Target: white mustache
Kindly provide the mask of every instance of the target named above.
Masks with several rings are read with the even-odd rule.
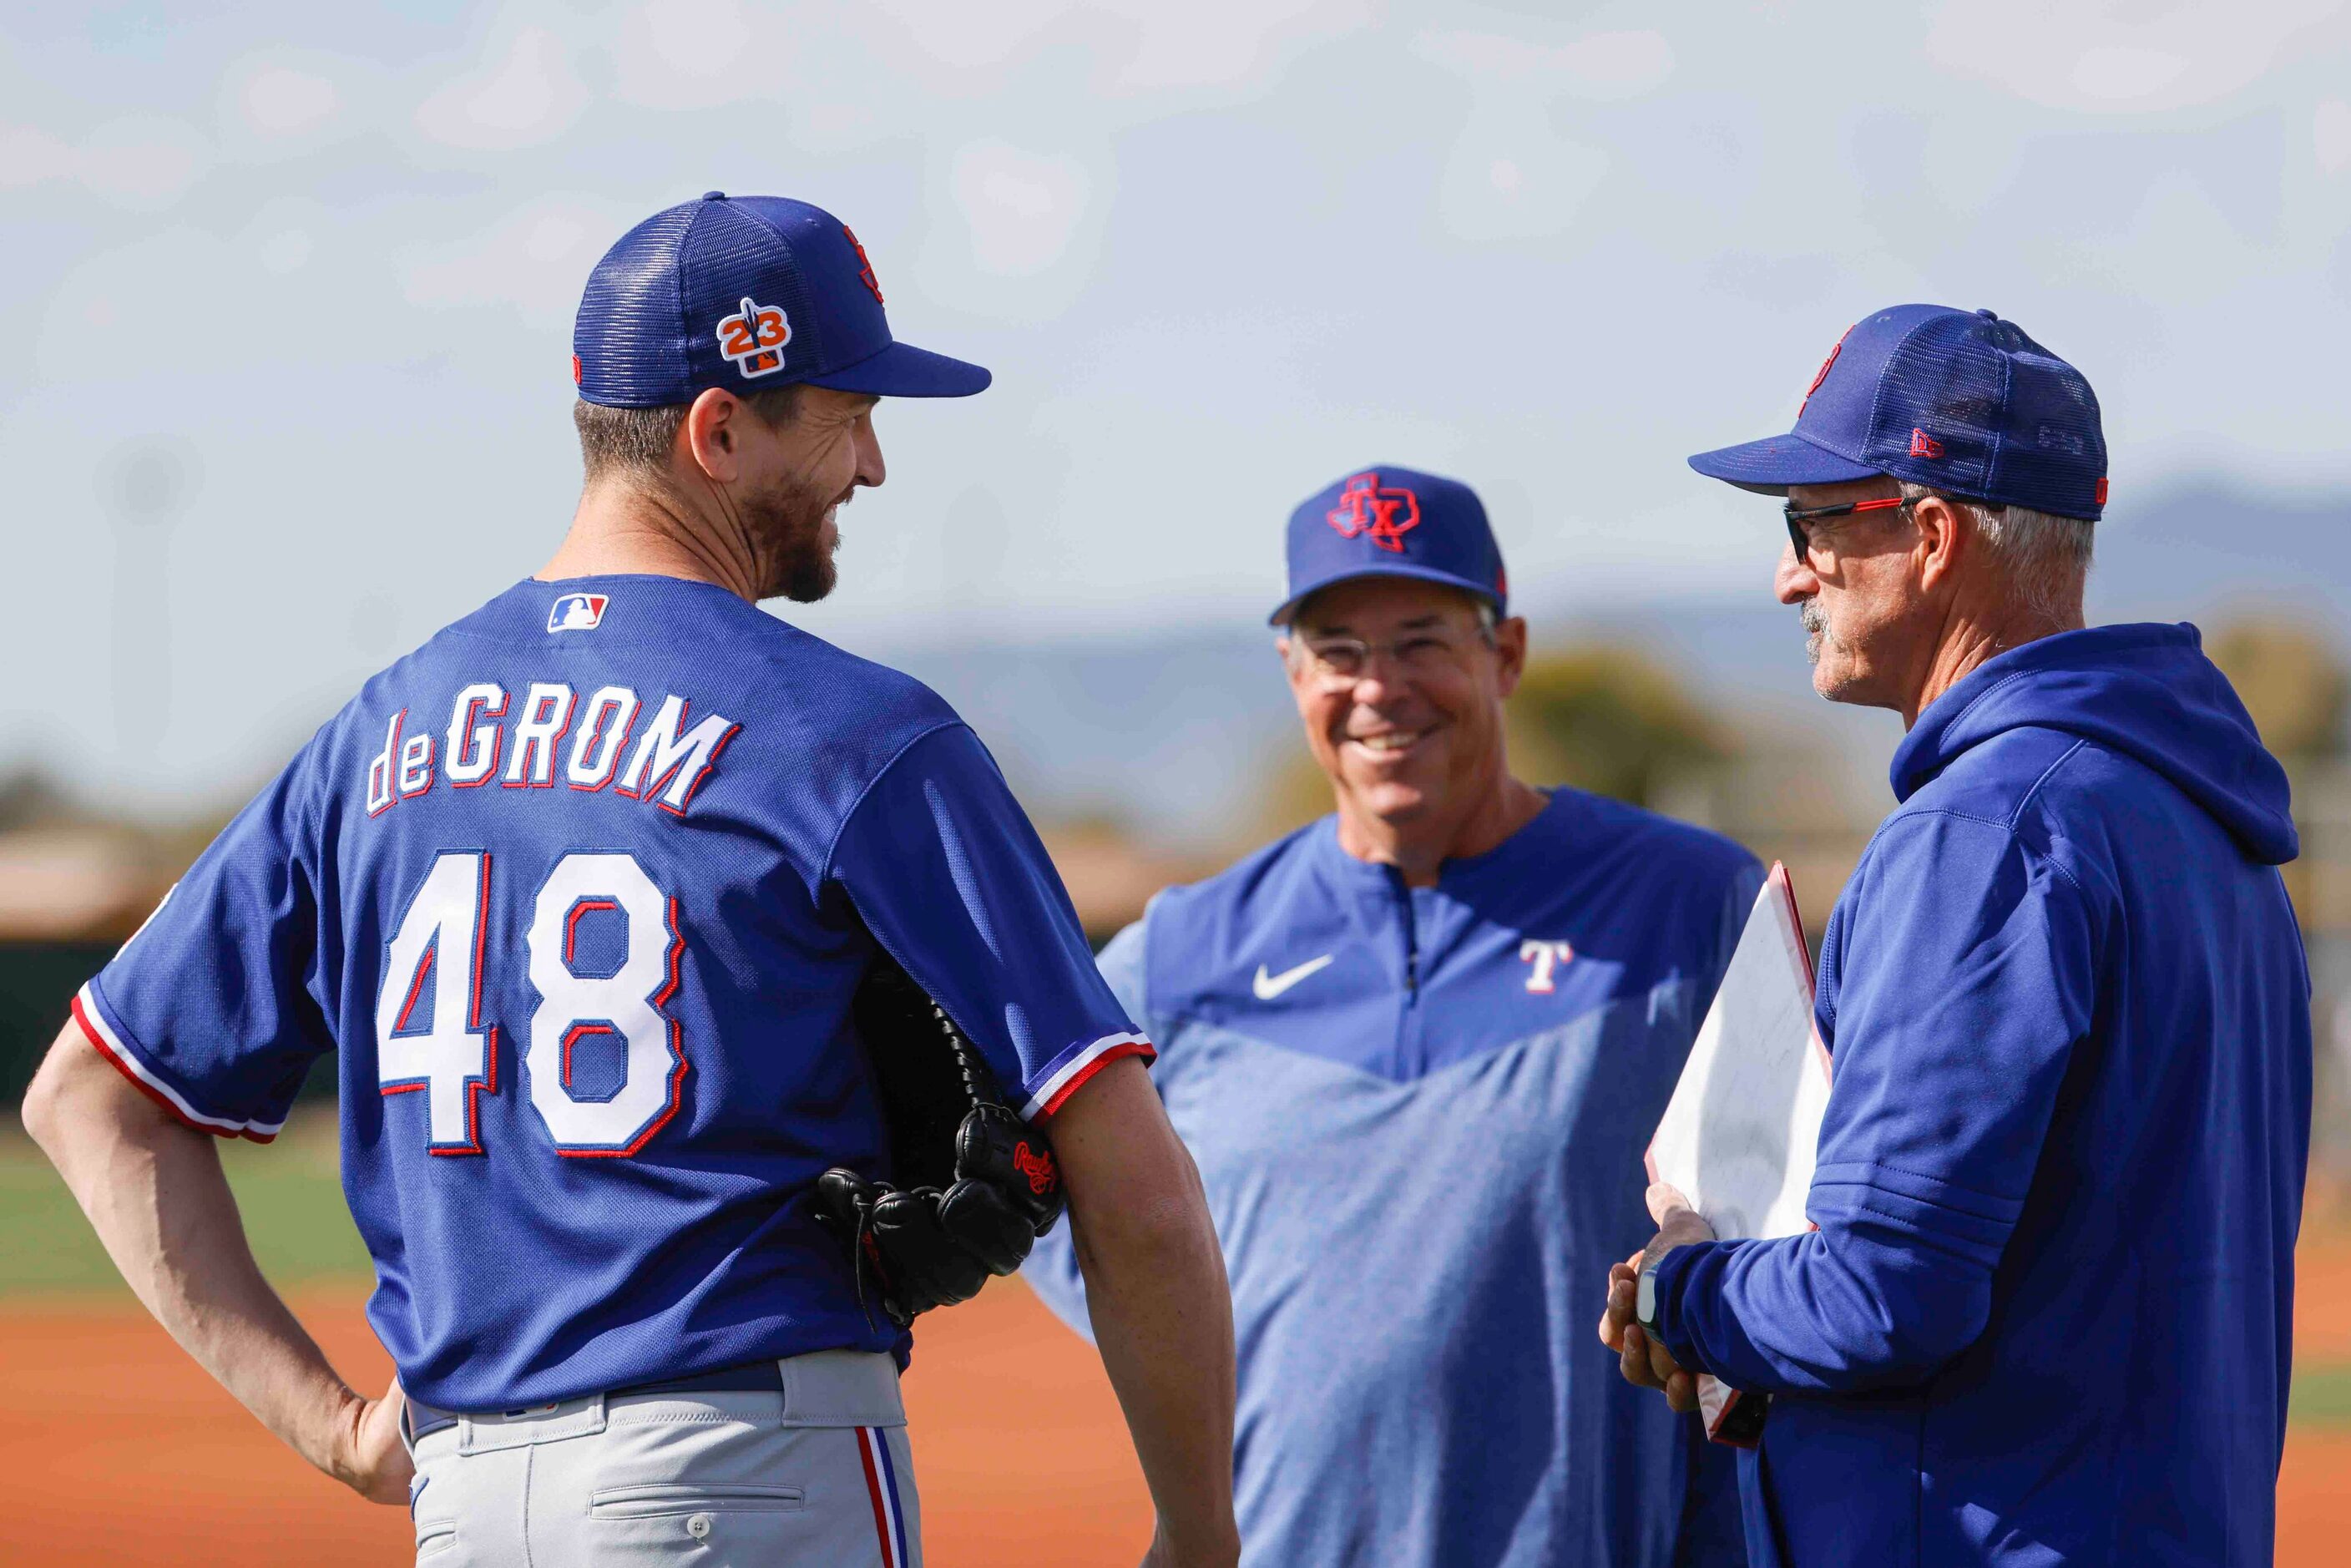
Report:
[[[1807,654],[1810,661],[1818,664],[1823,645],[1828,635],[1826,618],[1816,600],[1806,600],[1798,606],[1800,624],[1807,634]]]

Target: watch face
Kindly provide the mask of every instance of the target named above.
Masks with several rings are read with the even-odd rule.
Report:
[[[1656,1320],[1655,1279],[1654,1269],[1645,1268],[1638,1276],[1636,1291],[1636,1320],[1644,1325],[1653,1325]]]

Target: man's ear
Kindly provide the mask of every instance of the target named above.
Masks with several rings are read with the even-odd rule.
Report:
[[[749,413],[744,402],[722,388],[709,388],[696,396],[681,423],[672,460],[683,478],[691,478],[697,474],[716,485],[731,484],[741,476],[739,423]]]
[[[1524,674],[1528,645],[1528,622],[1521,617],[1510,617],[1499,622],[1493,634],[1498,662],[1498,694],[1506,699],[1511,695]]]
[[[1947,584],[1961,563],[1970,543],[1969,532],[1957,508],[1939,496],[1927,496],[1914,504],[1910,510],[1917,538],[1914,547],[1919,553],[1921,587],[1930,591]]]

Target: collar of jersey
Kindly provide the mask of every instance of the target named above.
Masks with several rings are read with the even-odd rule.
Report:
[[[657,574],[606,573],[547,580],[526,578],[501,593],[457,626],[466,632],[552,645],[558,641],[545,629],[549,605],[565,593],[603,591],[612,598],[617,612],[594,632],[574,636],[602,644],[675,631],[675,615],[691,615],[702,634],[729,627],[768,632],[786,623],[726,589],[705,580]],[[667,614],[649,617],[641,612],[650,608]]]
[[[1567,826],[1573,808],[1573,790],[1548,789],[1545,807],[1498,846],[1475,855],[1447,859],[1441,863],[1436,891],[1450,894],[1475,889],[1496,876],[1514,881],[1525,873],[1524,854],[1556,837]],[[1343,883],[1367,890],[1393,890],[1401,886],[1400,873],[1389,863],[1363,861],[1347,852],[1339,841],[1337,816],[1333,814],[1318,824],[1314,836],[1315,855],[1331,876]]]

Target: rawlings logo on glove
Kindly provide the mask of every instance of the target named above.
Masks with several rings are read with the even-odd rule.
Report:
[[[1012,1159],[1014,1168],[1027,1178],[1032,1194],[1042,1196],[1054,1190],[1059,1181],[1057,1165],[1050,1150],[1041,1155],[1033,1154],[1026,1141],[1015,1145]]]

